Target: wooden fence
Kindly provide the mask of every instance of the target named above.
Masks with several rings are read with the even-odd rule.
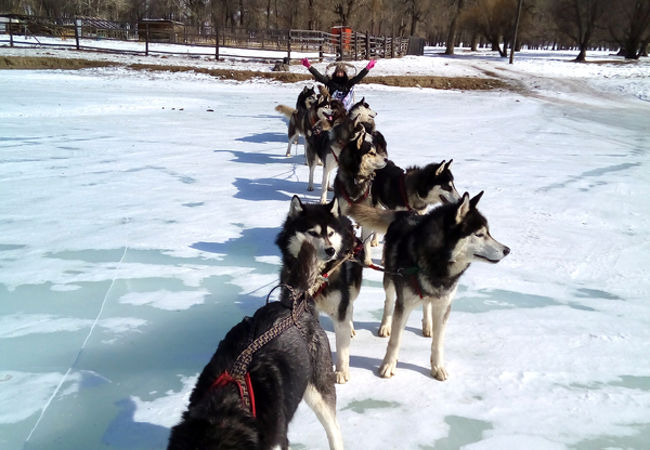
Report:
[[[0,38],[0,42],[8,42],[11,47],[29,45],[28,40],[34,39],[38,47],[52,46],[72,48],[80,50],[108,51],[117,53],[140,54],[188,54],[187,50],[183,51],[163,50],[150,48],[150,43],[162,43],[181,44],[193,47],[191,55],[221,58],[237,58],[274,60],[283,59],[289,63],[295,53],[317,53],[320,59],[351,60],[401,57],[408,52],[409,38],[386,36],[373,36],[369,34],[350,30],[336,33],[308,30],[261,30],[238,28],[193,27],[175,24],[161,32],[160,21],[143,21],[133,30],[128,27],[119,27],[112,23],[89,18],[55,19],[36,18],[29,16],[0,16],[4,21],[4,31],[9,39]],[[102,48],[99,41],[144,42],[144,49],[133,50]],[[223,55],[220,48],[269,50],[277,53],[266,56],[239,54],[232,50]],[[47,43],[38,41],[38,36],[49,36],[63,38],[63,43]],[[80,40],[93,39],[93,45],[82,45]],[[152,33],[154,22],[157,30]]]

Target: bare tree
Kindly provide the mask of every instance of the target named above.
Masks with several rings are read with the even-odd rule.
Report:
[[[605,10],[606,0],[555,0],[551,6],[551,13],[555,20],[558,31],[566,36],[579,47],[579,54],[574,61],[583,62],[586,60],[586,53],[590,46],[594,33]]]
[[[633,59],[637,59],[645,52],[647,52],[647,46],[650,39],[650,0],[620,0],[615,3],[613,14],[610,16],[609,25],[609,31],[614,41],[620,45],[621,49],[620,53],[626,58]]]
[[[455,0],[456,8],[454,13],[449,27],[449,31],[447,36],[446,47],[444,54],[449,55],[454,55],[454,49],[459,20],[465,3],[464,0]]]

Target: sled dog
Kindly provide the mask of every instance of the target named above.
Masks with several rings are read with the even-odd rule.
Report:
[[[288,145],[286,155],[287,157],[291,156],[291,151],[292,143],[298,144],[300,135],[306,136],[304,128],[305,122],[304,118],[312,105],[317,99],[317,95],[313,86],[305,86],[298,97],[295,109],[285,105],[277,105],[275,109],[277,111],[289,118],[288,133]]]
[[[377,170],[371,187],[372,205],[394,210],[413,210],[419,213],[424,213],[427,206],[439,203],[454,203],[461,199],[455,188],[453,175],[450,168],[453,161],[429,164],[424,167],[410,167],[404,170],[389,160],[384,168]]]
[[[354,333],[353,324],[353,302],[358,296],[362,280],[362,266],[358,263],[363,260],[363,250],[356,240],[351,222],[347,217],[340,215],[336,199],[327,204],[311,204],[302,202],[296,195],[291,201],[288,215],[276,240],[281,252],[283,264],[280,280],[283,284],[289,276],[289,271],[297,265],[296,258],[302,242],[308,242],[316,249],[317,261],[317,272],[322,275],[327,274],[326,282],[319,291],[313,294],[316,308],[331,317],[336,335],[336,383],[346,383],[349,379],[350,341]]]
[[[432,340],[430,361],[432,377],[443,382],[448,376],[444,366],[443,345],[446,324],[459,279],[473,261],[486,261],[495,264],[509,254],[510,249],[490,236],[487,219],[475,208],[483,192],[471,199],[466,192],[459,202],[446,204],[433,209],[424,216],[405,211],[380,210],[362,205],[354,205],[352,213],[360,223],[381,231],[386,231],[384,246],[384,259],[385,265],[384,286],[386,294],[383,317],[379,335],[390,335],[387,351],[379,370],[380,376],[388,378],[395,374],[402,333],[410,313],[420,303],[430,304],[431,317],[424,319],[424,326],[430,325]]]
[[[342,438],[336,416],[336,401],[335,382],[328,339],[320,324],[308,290],[316,282],[317,250],[305,241],[296,249],[295,266],[287,270],[285,281],[289,286],[281,295],[281,301],[269,303],[231,329],[219,345],[217,351],[201,373],[191,395],[188,408],[183,414],[181,422],[172,428],[168,445],[168,449],[233,450],[288,449],[287,427],[302,398],[313,409],[326,431],[330,449],[343,449]]]
[[[332,117],[330,122],[324,121],[319,121],[312,129],[316,132],[322,134],[316,136],[309,144],[307,158],[310,172],[308,190],[313,190],[313,186],[314,170],[320,161],[323,165],[321,188],[322,189],[320,203],[327,203],[327,193],[330,189],[330,174],[337,167],[340,154],[342,147],[352,140],[358,137],[360,133],[364,130],[363,126],[356,121],[350,120],[342,103],[337,100],[332,100],[329,105],[332,110]]]
[[[374,135],[363,130],[356,139],[346,144],[340,153],[339,166],[334,184],[334,193],[339,203],[342,212],[356,220],[355,213],[351,206],[359,204],[371,205],[370,193],[372,181],[375,175],[375,171],[385,167],[387,159],[386,143],[381,133],[376,132]],[[371,228],[363,226],[361,235],[364,246],[365,264],[371,263],[370,246],[370,238],[373,233]]]

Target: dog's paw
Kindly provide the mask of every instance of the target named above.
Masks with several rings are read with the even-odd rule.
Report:
[[[314,190],[313,186],[308,186],[307,190],[310,191],[310,192]]]
[[[341,371],[337,370],[335,374],[336,374],[336,383],[339,384],[344,384],[348,382],[349,380],[349,371]]]
[[[378,332],[378,336],[381,337],[389,337],[391,333],[391,326],[389,325],[381,325]]]
[[[350,331],[351,331],[350,334],[351,334],[351,338],[354,338],[356,335],[357,334],[355,329],[352,327]]]
[[[286,153],[285,156],[286,157],[291,157],[291,152],[290,151]]]
[[[391,361],[387,363],[386,362],[382,363],[382,364],[379,369],[379,375],[383,378],[391,378],[394,374],[395,376],[396,368],[396,361]]]
[[[329,191],[333,191],[334,190],[332,186],[328,186],[327,190]]]
[[[424,337],[431,337],[432,335],[432,324],[430,323],[426,323],[423,321],[422,329],[422,333]]]
[[[432,377],[439,381],[443,381],[447,380],[448,376],[447,372],[445,368],[441,366],[433,366],[431,370],[431,373]]]
[[[379,240],[377,234],[375,234],[371,242],[371,246],[374,247],[378,247],[379,245]]]

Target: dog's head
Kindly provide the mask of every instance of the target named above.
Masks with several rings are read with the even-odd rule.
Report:
[[[351,121],[356,121],[362,123],[371,124],[371,132],[374,126],[374,120],[377,115],[377,111],[376,113],[365,100],[365,97],[351,107],[348,113],[348,116]]]
[[[445,162],[444,160],[439,164],[435,163],[429,164],[422,169],[421,175],[418,179],[416,184],[417,194],[425,204],[448,203],[457,203],[461,198],[454,185],[454,178],[450,168],[453,161]],[[412,170],[419,170],[417,169],[408,168],[407,173]]]
[[[296,109],[309,109],[317,100],[317,95],[313,86],[305,86],[300,94],[299,94],[296,106]]]
[[[387,155],[385,151],[385,147],[380,146],[379,149],[375,144],[372,133],[367,133],[362,126],[359,130],[355,130],[352,140],[343,148],[339,161],[339,168],[352,174],[356,178],[369,178],[373,176],[375,171],[385,167],[387,160]]]
[[[456,241],[452,253],[452,259],[457,262],[485,261],[492,263],[497,263],[510,253],[510,249],[497,241],[491,236],[486,218],[480,213],[476,207],[483,194],[483,191],[470,200],[469,194],[465,192],[461,199],[454,206],[454,223],[453,227],[455,231]]]
[[[291,200],[289,213],[277,242],[283,252],[288,252],[292,257],[297,258],[303,243],[307,241],[315,250],[317,259],[321,266],[339,257],[343,250],[346,230],[343,219],[340,215],[337,199],[325,205],[304,203],[295,195]]]

